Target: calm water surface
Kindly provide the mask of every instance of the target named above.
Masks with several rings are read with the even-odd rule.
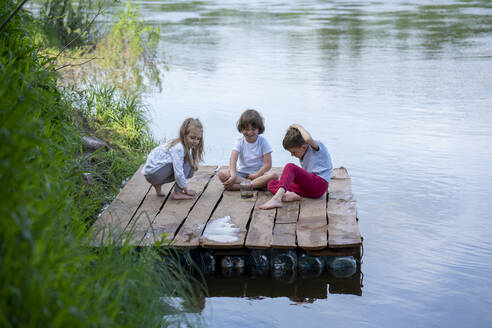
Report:
[[[239,136],[234,124],[245,108],[257,108],[265,118],[265,136],[272,145],[274,166],[280,166],[294,160],[280,146],[285,130],[290,123],[297,122],[307,127],[314,137],[322,140],[331,152],[335,166],[345,166],[353,178],[353,190],[358,201],[359,225],[364,238],[363,281],[362,295],[328,293],[326,297],[299,303],[287,297],[242,297],[214,296],[205,299],[201,314],[205,324],[214,327],[395,327],[484,327],[492,325],[492,2],[488,1],[282,1],[237,1],[135,1],[147,22],[161,27],[160,55],[168,62],[169,71],[163,71],[163,91],[149,95],[153,131],[157,138],[171,138],[177,135],[180,123],[187,116],[199,117],[205,125],[206,164],[227,165],[234,139]]]

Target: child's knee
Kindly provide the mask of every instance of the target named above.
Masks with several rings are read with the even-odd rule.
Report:
[[[220,169],[218,173],[218,175],[219,179],[223,182],[227,180],[228,178],[229,180],[230,175],[228,171],[229,170],[224,169]]]
[[[285,169],[294,169],[298,167],[294,164],[292,163],[287,163],[284,168]]]
[[[298,166],[292,163],[287,163],[284,168],[282,173],[287,172],[291,172],[297,170]]]

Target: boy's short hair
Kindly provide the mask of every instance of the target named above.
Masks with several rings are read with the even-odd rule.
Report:
[[[295,128],[289,127],[284,137],[283,141],[283,145],[284,149],[288,150],[293,148],[297,148],[300,147],[306,143],[301,134],[299,130]]]
[[[263,133],[265,129],[263,121],[263,119],[259,113],[259,112],[253,109],[247,109],[247,110],[243,112],[239,119],[237,123],[237,128],[240,133],[242,133],[242,131],[247,129],[250,124],[253,128],[257,128],[259,130],[258,133],[261,134]]]

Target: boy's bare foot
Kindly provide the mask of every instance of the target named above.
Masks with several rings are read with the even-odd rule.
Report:
[[[279,208],[283,206],[282,201],[277,199],[274,197],[267,202],[259,206],[259,208],[264,210],[268,209]]]
[[[282,200],[284,202],[290,202],[297,201],[301,199],[301,196],[300,196],[294,192],[288,191],[283,195]]]
[[[194,197],[180,192],[175,191],[174,193],[173,191],[172,198],[174,200],[184,200],[191,199]]]

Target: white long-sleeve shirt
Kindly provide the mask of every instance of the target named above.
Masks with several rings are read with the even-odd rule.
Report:
[[[141,173],[145,175],[150,175],[154,173],[165,165],[172,164],[173,168],[174,175],[176,182],[181,189],[186,188],[187,184],[186,178],[184,172],[184,147],[180,142],[170,148],[169,147],[169,142],[153,149],[148,155],[146,163],[142,169]]]

